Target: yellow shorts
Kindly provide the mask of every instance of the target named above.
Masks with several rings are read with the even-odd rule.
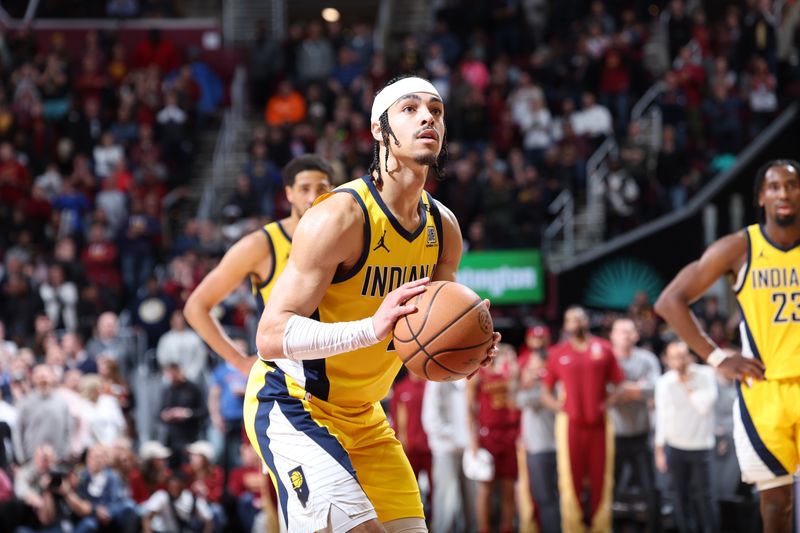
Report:
[[[403,518],[424,517],[417,482],[401,444],[396,438],[379,403],[365,405],[356,409],[340,407],[318,399],[307,393],[298,382],[273,363],[261,361],[254,365],[249,376],[244,405],[244,424],[249,439],[269,471],[278,496],[283,518],[289,531],[316,531],[326,527],[331,505],[335,506],[356,521],[365,521],[376,516],[382,522]]]
[[[800,378],[786,380],[753,380],[751,386],[739,383],[739,396],[734,405],[734,441],[743,481],[751,483],[763,483],[782,476],[792,475],[796,472],[800,459]]]

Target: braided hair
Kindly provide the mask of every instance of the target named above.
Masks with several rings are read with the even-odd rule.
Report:
[[[388,165],[389,151],[389,136],[393,137],[395,146],[400,146],[399,141],[389,125],[388,109],[380,115],[378,123],[381,129],[382,141],[374,141],[373,148],[373,158],[368,171],[378,187],[382,186],[383,182],[380,160],[380,147],[382,143],[386,148],[384,159],[384,170],[389,173]],[[446,130],[442,136],[442,147],[440,152],[433,167],[437,180],[441,180],[445,173],[443,169],[447,156],[446,141]],[[398,81],[411,76],[412,75],[403,75],[391,79],[385,84],[384,88]],[[374,172],[378,176],[373,176]]]

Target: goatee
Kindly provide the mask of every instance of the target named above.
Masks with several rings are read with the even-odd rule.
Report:
[[[775,219],[776,224],[781,227],[789,227],[795,224],[796,216],[794,215],[787,215],[785,216],[777,216]]]
[[[432,166],[436,164],[437,160],[437,155],[433,154],[427,154],[415,156],[414,161],[418,164],[428,166]]]

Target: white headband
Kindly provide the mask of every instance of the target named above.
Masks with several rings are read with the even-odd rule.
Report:
[[[409,94],[418,92],[429,93],[441,98],[436,88],[427,80],[417,77],[404,78],[382,89],[376,96],[373,103],[371,111],[371,122],[378,122],[381,115],[394,103],[402,97]]]

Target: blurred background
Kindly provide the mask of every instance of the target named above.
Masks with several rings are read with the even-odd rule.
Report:
[[[42,523],[42,497],[62,474],[76,488],[110,465],[122,489],[113,520],[139,527],[135,517],[161,488],[179,497],[185,487],[203,502],[199,527],[248,531],[262,508],[253,453],[224,446],[225,419],[236,419],[243,387],[186,325],[181,312],[186,298],[232,243],[248,232],[288,214],[279,171],[293,156],[316,152],[335,166],[337,184],[364,175],[373,155],[367,115],[374,95],[391,77],[412,72],[430,79],[446,101],[447,145],[446,177],[429,179],[426,188],[458,216],[466,249],[458,279],[490,299],[496,326],[513,349],[529,350],[536,328],[548,327],[548,340],[557,341],[564,308],[575,303],[588,308],[592,332],[606,337],[615,317],[632,318],[640,347],[659,355],[670,336],[651,307],[666,282],[716,238],[756,220],[751,188],[756,168],[771,157],[794,157],[800,128],[796,102],[800,89],[800,4],[791,0],[493,0],[357,0],[324,2],[300,0],[18,0],[0,6],[0,470],[0,523],[63,531],[85,522],[77,503],[68,503]],[[736,346],[738,317],[729,289],[720,283],[696,309],[719,346]],[[225,327],[253,350],[257,303],[246,282],[216,310]],[[736,483],[717,495],[725,530],[756,531],[753,494]],[[636,486],[614,507],[617,518],[637,524]],[[517,529],[532,530],[531,505],[523,502]],[[180,422],[163,422],[165,409],[190,409]],[[192,442],[192,452],[164,444]]]

